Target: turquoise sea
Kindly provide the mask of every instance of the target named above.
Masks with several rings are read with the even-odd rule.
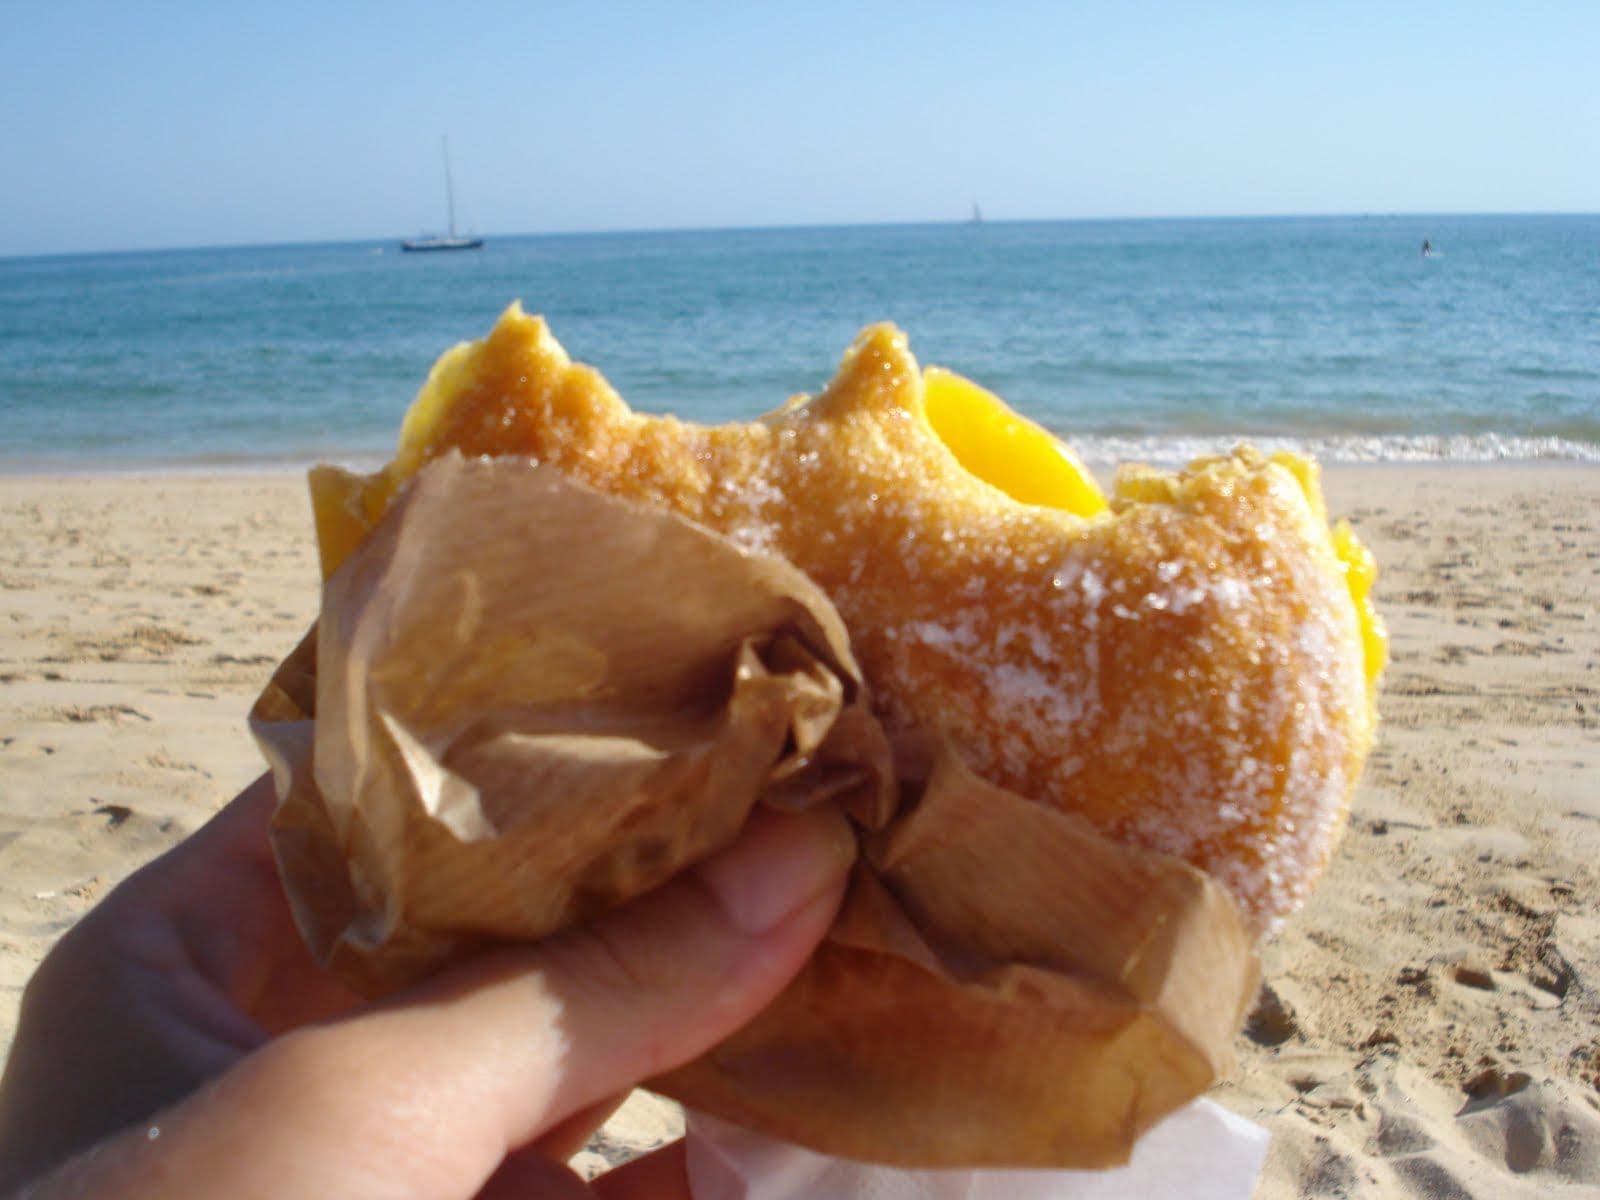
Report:
[[[511,299],[545,315],[573,356],[598,366],[633,406],[709,422],[751,416],[825,383],[859,326],[882,319],[901,324],[921,359],[966,373],[1073,441],[1093,460],[1175,459],[1242,439],[1308,447],[1333,460],[1556,458],[1600,461],[1600,216],[1410,217],[1039,222],[495,237],[478,253],[406,255],[395,241],[0,259],[0,470],[91,470],[378,460],[391,448],[401,415],[437,353],[460,339],[481,336]]]

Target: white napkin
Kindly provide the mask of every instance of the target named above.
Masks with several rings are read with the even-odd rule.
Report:
[[[687,1157],[689,1179],[694,1200],[1129,1200],[1167,1196],[1184,1200],[1249,1200],[1267,1150],[1268,1131],[1208,1101],[1198,1099],[1144,1134],[1127,1166],[1099,1171],[1047,1170],[907,1170],[830,1158],[694,1113],[688,1114]]]

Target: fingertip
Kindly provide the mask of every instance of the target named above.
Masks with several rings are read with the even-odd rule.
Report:
[[[761,808],[753,813],[735,844],[699,865],[696,872],[734,926],[750,936],[768,933],[810,905],[815,899],[840,888],[856,855],[856,842],[847,818],[829,806],[818,806],[797,814]]]

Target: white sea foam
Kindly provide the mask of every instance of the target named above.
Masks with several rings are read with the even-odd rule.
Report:
[[[1446,462],[1479,463],[1548,460],[1600,464],[1600,443],[1552,437],[1521,437],[1490,433],[1471,435],[1419,435],[1257,436],[1245,432],[1226,436],[1157,435],[1143,437],[1063,436],[1089,466],[1104,467],[1126,462],[1145,462],[1162,465],[1180,465],[1198,457],[1226,453],[1243,442],[1267,452],[1285,450],[1309,454],[1326,463],[1421,463]]]

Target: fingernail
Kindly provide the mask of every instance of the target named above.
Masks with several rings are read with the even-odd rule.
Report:
[[[847,820],[835,810],[815,810],[797,815],[764,810],[753,813],[740,837],[732,846],[700,865],[699,874],[734,924],[748,934],[758,934],[770,931],[829,888],[839,885],[855,856],[855,842]]]

